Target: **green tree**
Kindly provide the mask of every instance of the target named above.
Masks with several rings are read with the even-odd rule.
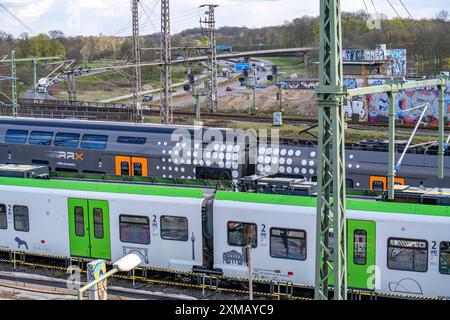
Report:
[[[31,44],[32,55],[35,56],[47,57],[48,56],[58,56],[66,57],[66,52],[65,48],[59,39],[55,38],[51,38],[45,34],[40,34],[30,38]]]

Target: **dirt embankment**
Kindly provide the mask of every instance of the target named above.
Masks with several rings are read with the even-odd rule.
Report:
[[[282,104],[285,114],[304,116],[317,117],[317,104],[315,91],[311,90],[283,90],[282,95]],[[221,98],[220,104],[221,110],[229,112],[238,111],[247,111],[253,105],[253,96],[252,91],[248,90],[249,91],[236,91]],[[279,101],[277,98],[278,88],[273,87],[263,90],[257,90],[256,100],[256,104],[260,113],[271,113],[279,110]]]

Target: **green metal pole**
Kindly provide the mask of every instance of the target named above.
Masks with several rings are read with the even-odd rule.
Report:
[[[11,73],[12,81],[11,96],[13,108],[12,112],[13,117],[17,117],[18,116],[18,112],[17,91],[17,73],[15,55],[15,50],[11,51]]]
[[[438,86],[439,92],[439,149],[438,153],[439,157],[438,162],[438,178],[442,180],[444,177],[444,171],[445,139],[445,92],[446,86],[441,85]]]
[[[281,82],[278,83],[279,91],[279,111],[282,112],[283,112],[282,104],[283,98],[282,93],[283,95],[282,90],[282,86]]]
[[[256,83],[253,86],[253,97],[252,108],[250,112],[250,115],[255,114],[256,106]],[[256,81],[256,79],[254,80]]]
[[[395,141],[396,137],[396,122],[395,124],[396,118],[395,108],[397,97],[397,93],[393,91],[388,92],[389,106],[389,154],[388,185],[388,196],[391,201],[395,198],[394,186],[395,188],[395,171],[396,149],[396,145]]]
[[[319,300],[329,300],[329,292],[330,276],[334,276],[334,300],[347,300],[347,265],[346,208],[345,147],[343,97],[347,94],[344,90],[343,83],[341,10],[341,0],[320,0],[320,83],[317,89],[319,112],[318,171],[316,261],[316,273],[315,298]],[[333,247],[330,248],[332,233],[334,236]]]
[[[37,91],[37,61],[35,60],[32,61],[33,67],[33,87],[34,97],[36,97]]]

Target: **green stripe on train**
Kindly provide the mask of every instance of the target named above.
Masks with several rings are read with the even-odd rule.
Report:
[[[347,209],[350,210],[393,213],[438,216],[450,217],[450,206],[427,205],[406,203],[398,203],[374,201],[362,200],[347,200]],[[216,194],[216,200],[234,201],[255,203],[285,205],[309,207],[316,207],[317,199],[309,197],[263,194],[230,192],[218,191]]]
[[[194,198],[201,199],[204,195],[203,190],[197,189],[170,187],[165,187],[131,184],[86,182],[78,181],[56,180],[28,179],[11,178],[0,178],[0,185],[22,187],[41,188],[50,189],[67,190],[93,192],[126,194],[170,197],[189,198]]]

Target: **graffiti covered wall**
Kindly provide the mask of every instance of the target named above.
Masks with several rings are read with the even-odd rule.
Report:
[[[428,103],[430,106],[426,113],[427,121],[431,124],[437,124],[439,119],[439,96],[437,87],[429,87],[427,88],[413,89],[398,93],[396,107],[397,108],[396,112],[399,113],[404,123],[415,123],[420,116],[422,110],[418,109],[409,113],[403,113],[412,108]],[[367,96],[368,122],[375,122],[386,121],[388,115],[389,101],[388,96],[385,92],[380,94],[375,94]],[[444,100],[445,106],[445,115],[449,118],[450,104],[450,85],[447,89]]]
[[[385,45],[380,45],[373,49],[363,49],[347,50],[343,50],[343,60],[353,62],[363,62],[386,61],[386,73],[382,76],[398,78],[403,78],[407,76],[407,49],[387,49]]]

